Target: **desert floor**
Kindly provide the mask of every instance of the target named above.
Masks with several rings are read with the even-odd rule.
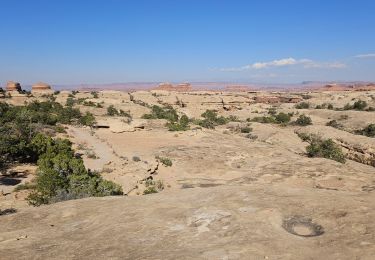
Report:
[[[91,198],[69,201],[33,208],[25,203],[26,191],[14,192],[13,188],[32,179],[37,168],[32,165],[22,165],[13,169],[16,174],[2,177],[0,185],[3,194],[0,200],[0,208],[13,207],[18,212],[0,217],[0,259],[373,259],[375,252],[375,139],[354,133],[375,121],[375,112],[366,111],[315,109],[316,104],[331,103],[336,109],[362,99],[375,108],[375,92],[354,91],[297,93],[239,92],[193,92],[141,91],[130,93],[115,91],[101,91],[98,98],[93,98],[90,92],[79,92],[76,97],[103,104],[103,108],[78,105],[82,112],[91,111],[97,118],[98,124],[106,128],[93,129],[67,125],[67,133],[62,135],[72,141],[77,151],[83,154],[86,167],[101,172],[102,176],[121,185],[128,196],[120,197]],[[171,105],[180,113],[186,114],[190,118],[197,118],[208,109],[216,109],[221,116],[237,116],[239,120],[209,130],[192,125],[189,131],[169,132],[163,119],[141,119],[142,115],[151,111],[146,105]],[[345,164],[323,158],[310,158],[306,156],[306,143],[296,133],[313,133],[325,138],[332,138],[343,150],[347,157]],[[313,124],[308,126],[266,124],[245,121],[257,116],[267,116],[271,106],[279,112],[294,112],[293,121],[302,113],[311,117]],[[254,103],[255,96],[279,96],[306,97],[304,101],[310,103],[310,109],[296,109],[294,103]],[[109,104],[130,113],[133,121],[129,123],[121,117],[110,117],[105,114]],[[150,178],[163,184],[164,189],[156,194],[142,195]],[[237,129],[248,125],[252,128],[252,139]],[[164,166],[156,156],[171,158],[172,166]],[[65,103],[69,93],[61,92],[57,97],[58,102]],[[336,120],[342,125],[339,129],[325,125],[331,120]],[[11,103],[22,104],[26,97],[12,97]],[[96,158],[88,158],[88,153],[94,153]]]

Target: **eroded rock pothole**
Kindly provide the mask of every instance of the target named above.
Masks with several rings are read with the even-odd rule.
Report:
[[[324,228],[320,225],[316,223],[312,222],[312,219],[307,217],[301,216],[289,216],[291,217],[284,218],[282,225],[283,228],[288,232],[294,235],[300,236],[303,237],[312,237],[319,236],[323,234],[324,234]]]

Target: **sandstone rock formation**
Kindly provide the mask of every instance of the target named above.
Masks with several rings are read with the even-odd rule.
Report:
[[[20,83],[12,81],[9,81],[7,82],[6,91],[18,91],[16,92],[22,91],[22,89]]]
[[[35,93],[52,94],[53,92],[52,88],[51,87],[51,86],[46,83],[40,82],[37,83],[32,86],[32,91],[33,95]]]
[[[158,90],[175,91],[179,91],[184,92],[193,90],[192,89],[192,87],[190,83],[183,83],[177,84],[175,87],[173,84],[169,83],[160,83],[157,88],[154,89]]]

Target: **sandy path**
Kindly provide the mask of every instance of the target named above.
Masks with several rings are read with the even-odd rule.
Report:
[[[77,144],[82,143],[87,144],[89,148],[93,150],[99,158],[96,159],[84,158],[84,162],[86,167],[93,170],[101,171],[105,165],[112,161],[116,159],[113,154],[113,150],[105,141],[101,141],[95,134],[91,136],[90,130],[85,128],[70,127],[68,132],[73,138],[73,142]]]

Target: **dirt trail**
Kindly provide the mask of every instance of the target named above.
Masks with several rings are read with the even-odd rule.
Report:
[[[86,167],[91,169],[99,171],[103,169],[103,167],[111,161],[115,161],[116,157],[113,153],[113,149],[104,141],[101,141],[95,134],[93,135],[91,134],[89,129],[83,128],[74,127],[70,127],[68,131],[69,135],[73,136],[73,142],[77,144],[83,143],[89,145],[90,149],[94,151],[98,158],[96,159],[90,159],[88,158],[84,160]]]

